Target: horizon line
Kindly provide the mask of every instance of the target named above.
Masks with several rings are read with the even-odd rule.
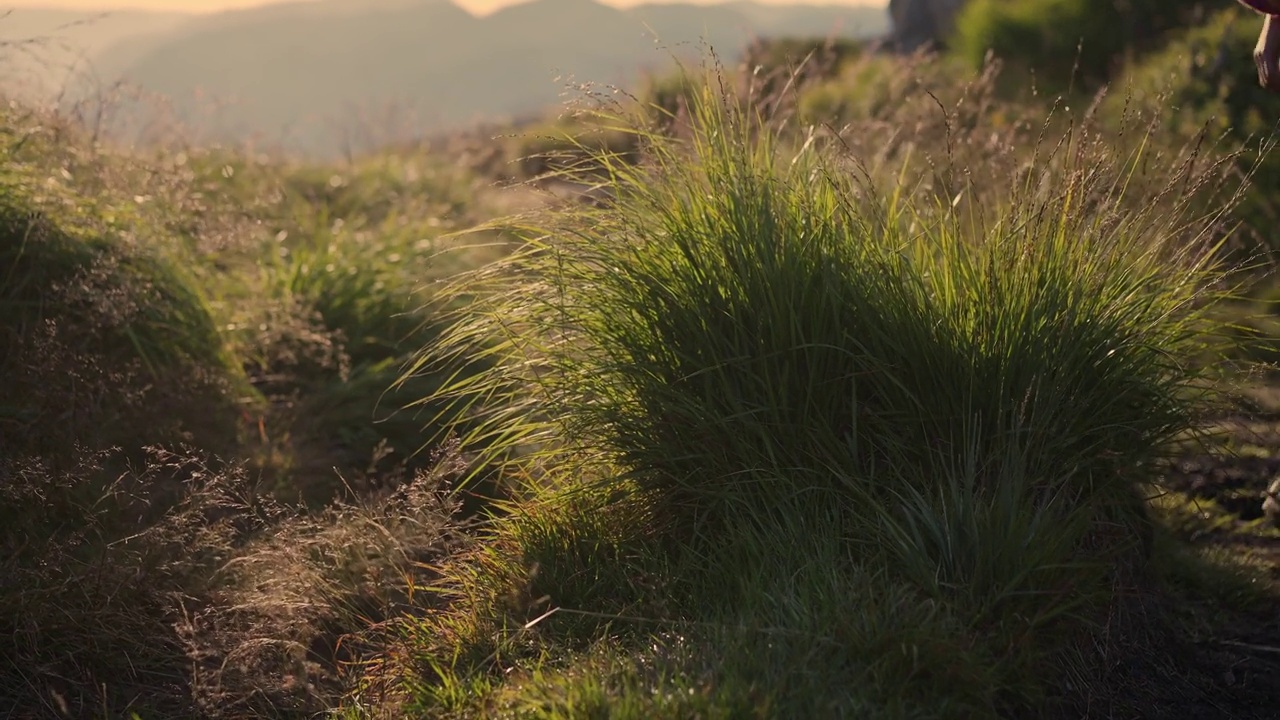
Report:
[[[203,0],[189,0],[180,8],[174,8],[171,0],[121,0],[117,2],[104,2],[100,0],[0,0],[0,21],[7,12],[22,10],[67,11],[97,14],[108,14],[118,12],[149,12],[158,14],[200,16],[248,11],[272,6],[305,5],[334,0]],[[621,8],[650,4],[675,4],[720,5],[746,1],[762,5],[838,6],[863,7],[887,6],[887,0],[592,0],[600,4]],[[476,16],[483,16],[507,7],[534,2],[538,0],[439,0],[452,3]]]

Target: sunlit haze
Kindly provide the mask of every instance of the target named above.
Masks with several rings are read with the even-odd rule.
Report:
[[[331,155],[338,152],[337,128],[394,128],[407,134],[451,131],[481,122],[525,121],[564,106],[568,89],[593,84],[635,88],[678,60],[692,61],[708,46],[737,59],[752,39],[774,31],[859,41],[889,32],[884,0],[562,0],[0,0],[0,101],[15,95],[39,103],[97,102],[103,88],[118,82],[139,98],[116,124],[136,134],[149,132],[159,105],[207,142],[239,142],[253,136],[292,152]],[[668,3],[670,11],[637,18],[627,8],[650,3]],[[530,13],[493,12],[528,1]],[[586,2],[609,3],[618,9],[593,13]],[[774,5],[770,12],[746,12],[751,3]]]
[[[94,12],[130,9],[158,11],[182,11],[204,13],[254,7],[300,0],[185,0],[0,0],[0,12],[9,8],[38,7],[43,8],[61,8]],[[769,4],[849,5],[884,5],[888,0],[760,0]],[[483,14],[507,5],[516,4],[520,0],[454,0],[457,4],[477,14]],[[604,0],[607,5],[625,6],[639,4],[654,0]],[[708,5],[708,0],[680,0]],[[656,0],[669,2],[674,0]]]

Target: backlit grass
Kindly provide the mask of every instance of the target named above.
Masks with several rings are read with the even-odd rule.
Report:
[[[1121,589],[1142,582],[1150,549],[1150,520],[1138,489],[1153,480],[1168,443],[1193,430],[1212,397],[1204,391],[1205,311],[1222,277],[1202,219],[1165,211],[1162,192],[1134,199],[1145,157],[1119,155],[1084,129],[1074,129],[1005,192],[965,204],[936,202],[894,176],[876,176],[818,137],[799,147],[774,140],[770,124],[709,85],[694,108],[689,138],[640,134],[641,163],[598,162],[610,171],[609,203],[517,226],[527,245],[461,283],[479,299],[420,360],[422,370],[487,344],[496,366],[450,386],[479,422],[462,446],[479,441],[533,497],[495,525],[492,548],[445,573],[456,603],[417,622],[408,644],[408,697],[424,715],[475,714],[492,701],[538,717],[591,717],[598,707],[654,707],[671,677],[699,698],[698,713],[736,717],[742,696],[767,717],[995,717],[1074,701],[1048,678],[1067,676],[1103,691],[1094,647],[1107,647],[1103,624],[1126,603]],[[541,516],[547,490],[640,509],[583,522],[563,513],[551,536],[508,534]],[[610,658],[654,667],[649,675],[558,665],[564,654],[616,640]],[[589,526],[594,549],[602,536],[645,538],[628,553],[580,554],[575,538]],[[690,639],[696,671],[650,650],[672,634]],[[1169,189],[1193,181],[1185,165],[1165,178]],[[610,578],[649,578],[638,586]]]

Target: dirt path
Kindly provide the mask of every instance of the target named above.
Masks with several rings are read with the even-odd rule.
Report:
[[[1160,718],[1215,719],[1219,718],[1280,719],[1280,533],[1264,517],[1262,503],[1267,486],[1280,472],[1280,416],[1263,407],[1256,411],[1220,419],[1216,425],[1220,431],[1212,446],[1173,460],[1165,473],[1164,486],[1191,499],[1191,507],[1206,521],[1185,538],[1194,546],[1222,551],[1260,570],[1260,580],[1269,584],[1264,590],[1276,598],[1276,604],[1265,603],[1246,609],[1218,606],[1197,609],[1215,621],[1184,643],[1186,654],[1174,661],[1185,678],[1185,687],[1169,689]]]

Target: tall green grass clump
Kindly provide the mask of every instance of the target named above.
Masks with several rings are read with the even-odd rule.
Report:
[[[1258,20],[1254,13],[1241,7],[1224,8],[1197,26],[1169,35],[1165,46],[1129,66],[1099,110],[1111,127],[1121,127],[1127,114],[1159,117],[1159,140],[1171,145],[1201,136],[1235,151],[1232,163],[1237,174],[1250,177],[1252,186],[1259,190],[1243,195],[1232,217],[1243,224],[1235,249],[1242,256],[1261,253],[1273,254],[1280,240],[1273,231],[1278,216],[1275,199],[1264,189],[1272,187],[1280,176],[1273,150],[1276,112],[1280,112],[1280,101],[1259,85],[1255,68],[1247,61],[1257,40]]]
[[[1280,158],[1275,151],[1276,114],[1280,112],[1280,100],[1259,85],[1255,68],[1247,61],[1257,40],[1258,17],[1243,7],[1222,8],[1196,27],[1170,35],[1166,46],[1132,64],[1098,109],[1108,127],[1118,128],[1137,117],[1157,118],[1156,142],[1169,145],[1194,141],[1203,143],[1203,156],[1219,156],[1225,170],[1237,177],[1249,177],[1251,191],[1241,195],[1227,219],[1237,226],[1228,241],[1231,255],[1255,266],[1248,290],[1241,293],[1244,303],[1223,306],[1223,324],[1235,326],[1240,340],[1236,353],[1250,363],[1273,363],[1276,343],[1273,269],[1280,243],[1276,229],[1280,208],[1271,189],[1280,179]]]
[[[1090,471],[1129,466],[1187,427],[1191,409],[1179,393],[1194,371],[1171,360],[1201,342],[1196,323],[1210,256],[1186,240],[1185,228],[1122,203],[1124,169],[1042,161],[1057,177],[1032,177],[1008,204],[980,215],[913,203],[905,187],[886,197],[868,196],[871,180],[815,144],[788,155],[744,111],[704,97],[697,132],[688,142],[657,140],[641,168],[615,165],[611,207],[563,214],[529,240],[528,248],[481,274],[507,288],[480,319],[462,327],[451,340],[464,344],[477,334],[505,329],[508,352],[526,359],[480,381],[532,377],[535,396],[513,395],[522,412],[551,403],[543,415],[557,418],[536,431],[589,443],[636,473],[640,483],[701,513],[772,491],[735,475],[762,469],[785,471],[842,491],[866,485],[855,476],[882,471],[889,460],[965,457],[976,444],[990,460],[1017,448],[1037,475],[1066,467]]]
[[[1164,210],[1186,186],[1187,173],[1172,173],[1161,196],[1127,197],[1145,171],[1142,150],[1122,161],[1079,128],[1032,158],[1031,167],[1002,194],[958,183],[954,197],[915,192],[892,171],[862,165],[817,132],[795,145],[746,105],[706,85],[693,109],[687,138],[641,135],[642,161],[632,165],[608,161],[610,202],[521,225],[526,247],[467,279],[478,304],[419,360],[424,368],[488,342],[496,367],[448,387],[480,421],[465,440],[512,451],[513,473],[557,485],[620,492],[646,505],[672,569],[663,590],[681,599],[665,620],[726,629],[697,636],[726,664],[711,674],[724,682],[758,688],[773,717],[823,708],[890,716],[948,711],[976,718],[1038,705],[1054,691],[1054,672],[1088,673],[1082,648],[1105,642],[1093,620],[1117,609],[1118,589],[1141,575],[1147,518],[1139,493],[1169,441],[1191,430],[1205,401],[1200,366],[1184,361],[1204,349],[1202,314],[1220,274],[1199,222]],[[906,603],[936,637],[907,633],[886,609]],[[957,657],[983,668],[959,687]],[[815,667],[868,681],[842,684]],[[869,618],[867,628],[839,618],[850,613]]]

